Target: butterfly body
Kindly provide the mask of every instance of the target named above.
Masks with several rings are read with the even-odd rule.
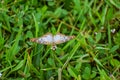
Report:
[[[55,50],[57,48],[56,44],[60,44],[68,41],[74,38],[74,36],[67,36],[63,34],[59,33],[55,34],[57,35],[53,35],[50,33],[48,33],[42,36],[43,37],[36,38],[32,38],[31,40],[32,42],[36,42],[40,44],[51,45],[52,45],[52,49]]]

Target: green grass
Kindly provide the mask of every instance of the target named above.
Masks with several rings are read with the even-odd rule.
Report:
[[[120,0],[1,0],[0,3],[0,75],[1,73],[0,79],[5,80],[120,80],[120,28]],[[62,44],[56,45],[59,47],[55,51],[51,50],[51,46],[47,45],[38,44],[36,43],[30,42],[30,38],[39,37],[43,35],[48,32],[52,32],[51,33],[55,34],[59,32],[66,35],[73,35],[77,36],[74,39]]]

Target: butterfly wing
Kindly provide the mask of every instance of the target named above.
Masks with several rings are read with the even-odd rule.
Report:
[[[51,33],[48,33],[39,38],[32,38],[31,40],[32,42],[36,42],[40,44],[51,45],[53,42],[53,37]]]
[[[68,41],[74,38],[74,36],[67,36],[59,33],[57,34],[53,37],[54,43],[55,44],[60,44]]]

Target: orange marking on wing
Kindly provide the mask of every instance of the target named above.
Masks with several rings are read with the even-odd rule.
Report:
[[[30,41],[33,42],[37,42],[38,38],[31,38]]]

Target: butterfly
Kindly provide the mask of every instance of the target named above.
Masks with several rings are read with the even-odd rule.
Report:
[[[57,35],[53,35],[50,33],[46,33],[46,34],[38,38],[33,38],[29,40],[32,42],[36,42],[36,43],[48,45],[52,45],[52,48],[51,49],[55,50],[57,48],[56,44],[60,44],[68,41],[74,38],[76,36],[67,36],[63,34],[59,33],[55,34]]]

